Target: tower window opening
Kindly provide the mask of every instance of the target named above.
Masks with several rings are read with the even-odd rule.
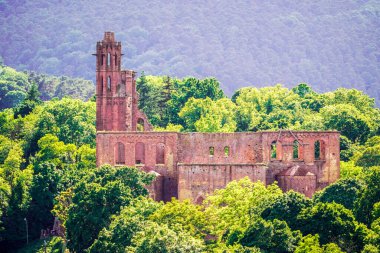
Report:
[[[212,147],[209,147],[209,154],[210,156],[214,156],[214,147],[210,146]]]
[[[299,143],[296,139],[293,143],[293,159],[299,159]]]
[[[103,67],[104,63],[104,54],[102,54],[101,57],[101,64]]]
[[[117,54],[115,54],[115,66],[117,66]]]
[[[277,157],[277,145],[276,141],[273,141],[271,144],[271,151],[270,155],[271,159],[276,159]]]
[[[225,157],[228,157],[230,153],[230,149],[229,146],[225,146],[224,149],[224,153]]]
[[[144,120],[141,118],[140,117],[137,121],[137,127],[136,125],[137,131],[144,131]]]
[[[107,55],[107,66],[110,66],[111,62],[111,55],[109,52]]]
[[[111,78],[112,77],[108,76],[107,81],[107,88],[110,92],[111,88]]]

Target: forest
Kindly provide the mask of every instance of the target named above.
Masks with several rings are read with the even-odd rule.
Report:
[[[280,83],[289,88],[303,82],[312,85],[317,92],[332,91],[340,87],[361,89],[379,102],[380,96],[379,45],[380,5],[378,0],[356,0],[334,1],[329,0],[309,1],[286,0],[282,1],[239,0],[232,2],[227,0],[209,1],[127,0],[94,1],[90,0],[73,1],[69,0],[0,0],[0,55],[6,64],[18,70],[30,70],[57,76],[65,75],[94,81],[94,62],[95,42],[101,40],[105,31],[114,31],[117,40],[122,42],[125,66],[139,72],[144,71],[150,75],[167,75],[182,78],[189,75],[199,78],[214,76],[222,83],[223,89],[230,97],[236,89],[250,85],[258,87],[270,86]]]
[[[179,79],[167,76],[153,76],[142,74],[136,83],[141,98],[139,107],[145,112],[157,131],[214,132],[252,131],[285,129],[302,130],[339,130],[341,134],[341,178],[335,183],[318,192],[310,199],[301,194],[291,191],[283,193],[275,183],[266,187],[260,182],[253,183],[247,178],[229,183],[225,189],[217,190],[208,196],[200,206],[187,201],[155,202],[148,198],[146,187],[155,177],[130,167],[96,166],[95,147],[95,97],[90,97],[78,87],[84,85],[82,80],[74,80],[21,72],[2,65],[0,75],[1,87],[8,87],[0,97],[0,103],[13,91],[20,93],[18,102],[0,109],[0,252],[62,252],[62,248],[70,252],[242,252],[319,252],[353,252],[374,253],[380,250],[380,111],[375,105],[375,100],[359,90],[342,88],[320,94],[304,83],[289,89],[279,85],[261,88],[249,87],[238,89],[230,99],[226,96],[215,78],[198,79],[193,77]],[[45,240],[39,240],[41,229],[52,228],[54,217],[58,217],[65,229],[64,237],[50,237]],[[59,87],[73,86],[65,93],[56,93]]]

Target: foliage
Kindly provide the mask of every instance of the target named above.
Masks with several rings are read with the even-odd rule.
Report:
[[[267,221],[259,219],[252,224],[247,228],[239,242],[244,246],[250,247],[254,246],[259,248],[265,252],[293,252],[301,237],[301,233],[298,231],[291,231],[286,222],[275,219],[272,221]]]
[[[322,247],[320,246],[319,241],[319,236],[317,235],[312,235],[310,234],[302,238],[302,240],[299,245],[295,250],[294,252],[297,253],[343,253],[343,252],[335,243],[331,243],[327,244]]]
[[[320,192],[314,195],[314,202],[321,202],[330,203],[334,202],[342,205],[349,210],[353,210],[354,204],[357,199],[358,199],[360,194],[364,188],[364,186],[360,179],[353,178],[349,178],[345,179],[341,179],[325,188]]]
[[[336,243],[343,249],[350,249],[354,245],[358,245],[358,242],[353,241],[353,237],[356,227],[356,222],[352,212],[341,205],[333,202],[334,203],[318,203],[311,207],[303,209],[297,217],[302,233],[306,235],[309,234],[318,234],[320,238],[321,243],[324,244],[332,242]]]
[[[295,218],[302,210],[311,206],[311,200],[307,198],[303,195],[299,193],[293,191],[289,191],[279,196],[275,199],[273,203],[264,210],[261,215],[264,219],[268,220],[272,220],[276,219],[286,221],[290,228],[295,229],[299,229],[299,225]]]
[[[146,253],[167,252],[178,252],[199,253],[204,251],[203,241],[192,237],[185,232],[176,232],[168,228],[166,224],[160,225],[156,223],[152,222],[148,222],[143,228],[143,230],[136,233],[136,234],[132,240],[132,246],[127,247],[126,252]]]
[[[109,225],[111,215],[119,213],[121,207],[129,204],[133,198],[140,196],[147,196],[147,191],[144,186],[148,184],[154,179],[152,175],[142,172],[135,168],[121,167],[115,168],[108,165],[104,165],[87,174],[74,188],[72,202],[68,211],[68,218],[66,222],[68,244],[68,248],[77,252],[82,252],[90,246],[97,237],[101,229]]]
[[[261,182],[252,183],[247,176],[239,181],[233,181],[228,184],[225,189],[216,190],[213,195],[208,196],[205,200],[205,214],[208,221],[210,232],[212,234],[220,237],[224,235],[227,235],[236,228],[245,229],[254,218],[259,216],[266,207],[276,199],[276,197],[282,194],[281,190],[278,186],[274,184],[267,187]]]
[[[362,192],[360,193],[358,201],[355,203],[354,210],[357,220],[369,225],[373,220],[371,213],[373,209],[375,204],[380,201],[380,189],[379,185],[380,179],[380,167],[371,167],[365,176],[364,181],[366,186]]]
[[[122,208],[119,215],[113,216],[110,225],[101,230],[98,237],[94,242],[89,249],[89,252],[125,252],[125,248],[131,245],[132,240],[136,233],[143,230],[145,227],[150,225],[149,221],[147,221],[148,216],[157,211],[162,205],[150,199],[140,197],[132,202],[131,204]]]
[[[171,229],[175,230],[179,227],[185,231],[189,232],[189,234],[194,235],[201,238],[206,235],[206,218],[204,213],[201,209],[202,207],[191,203],[190,200],[180,201],[173,198],[172,201],[169,202],[157,209],[149,218],[159,224],[167,224]]]
[[[54,98],[62,98],[67,96],[84,100],[88,100],[94,93],[94,86],[92,82],[81,79],[74,79],[63,76],[61,77],[50,76],[33,72],[19,72],[10,67],[0,65],[0,109],[16,107],[16,116],[20,115],[24,116],[32,111],[35,106],[40,102],[39,98],[45,101]]]

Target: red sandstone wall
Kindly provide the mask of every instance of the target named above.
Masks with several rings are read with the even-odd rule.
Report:
[[[178,143],[179,145],[179,162],[185,164],[197,163],[206,164],[253,163],[262,162],[262,156],[261,133],[246,133],[196,133],[180,134]],[[229,156],[225,155],[224,150],[225,146],[229,147]],[[214,146],[214,156],[210,155],[209,148]]]
[[[265,165],[256,164],[233,164],[190,164],[186,165],[182,164],[178,166],[178,184],[179,192],[178,197],[180,200],[191,199],[195,202],[200,198],[205,199],[207,195],[213,192],[214,190],[224,188],[230,181],[242,179],[247,176],[254,182],[260,180],[265,184],[267,168]]]

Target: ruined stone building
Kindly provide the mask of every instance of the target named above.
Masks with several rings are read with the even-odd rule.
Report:
[[[170,200],[172,196],[181,199],[189,198],[198,203],[202,201],[206,195],[217,189],[225,187],[227,183],[247,176],[253,181],[259,181],[270,184],[277,180],[279,186],[285,191],[292,189],[310,197],[316,191],[332,183],[338,179],[340,173],[339,164],[339,133],[335,131],[272,131],[228,133],[197,133],[153,132],[152,128],[143,112],[138,109],[138,95],[136,91],[136,72],[129,70],[121,70],[121,43],[115,41],[113,32],[106,32],[102,41],[97,42],[96,49],[96,102],[97,110],[96,121],[97,165],[105,164],[135,166],[147,172],[155,173],[157,178],[150,188],[151,196],[157,200]]]

